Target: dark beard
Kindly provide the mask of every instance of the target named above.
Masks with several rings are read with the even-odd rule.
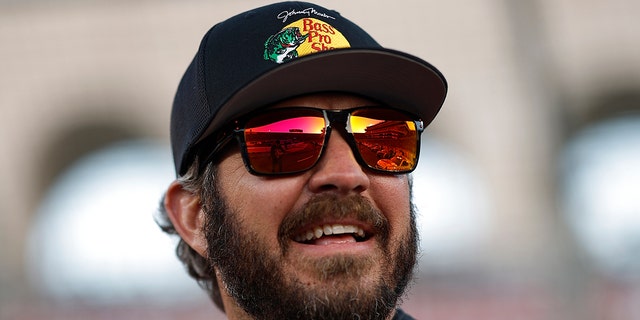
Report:
[[[279,235],[281,255],[275,256],[257,236],[243,229],[239,216],[229,209],[220,194],[215,190],[205,199],[204,208],[207,213],[206,234],[210,264],[218,268],[227,292],[243,310],[257,319],[386,319],[394,310],[410,279],[416,259],[417,237],[413,210],[411,210],[411,224],[396,251],[392,253],[389,247],[389,227],[386,218],[361,196],[342,198],[328,195],[315,198],[300,211],[289,214],[281,224]],[[377,241],[381,249],[382,260],[364,259],[338,255],[325,259],[301,262],[307,271],[311,270],[323,284],[322,288],[305,285],[282,271],[282,262],[287,256],[292,232],[304,224],[327,215],[338,218],[353,214],[360,220],[365,221],[374,226]],[[377,263],[383,266],[382,271],[374,285],[361,283],[357,280]]]

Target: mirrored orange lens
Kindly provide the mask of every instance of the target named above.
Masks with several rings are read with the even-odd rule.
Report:
[[[349,118],[348,129],[353,135],[360,155],[364,161],[369,167],[380,170],[392,172],[400,172],[413,170],[416,166],[418,151],[417,129],[414,121],[409,116],[395,110],[378,108],[368,108],[354,111]]]
[[[245,125],[244,136],[249,163],[253,170],[260,173],[289,173],[303,171],[312,167],[319,157],[325,137],[325,120],[323,114],[320,110],[290,110],[286,113],[275,111],[254,117]]]

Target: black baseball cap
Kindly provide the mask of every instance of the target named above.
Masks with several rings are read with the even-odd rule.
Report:
[[[265,6],[239,14],[213,26],[205,35],[194,58],[185,73],[177,89],[171,116],[171,141],[176,172],[179,176],[186,172],[198,150],[198,143],[237,117],[284,99],[306,94],[325,92],[343,92],[357,94],[418,115],[426,126],[433,120],[443,104],[447,91],[447,83],[443,75],[434,67],[422,59],[400,51],[384,48],[358,26],[336,12],[311,3],[301,2],[283,2]]]

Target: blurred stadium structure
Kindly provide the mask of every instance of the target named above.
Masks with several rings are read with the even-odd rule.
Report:
[[[416,54],[437,66],[449,78],[450,95],[441,114],[426,132],[420,169],[414,174],[416,204],[420,213],[422,255],[420,270],[403,307],[420,319],[537,319],[615,320],[640,319],[640,70],[640,2],[631,0],[423,1],[318,0],[319,4],[336,9],[368,30],[383,45]],[[268,1],[189,0],[185,1],[84,1],[0,0],[0,177],[0,319],[202,319],[223,318],[174,260],[171,241],[156,228],[152,217],[161,192],[173,176],[168,144],[168,119],[174,91],[203,34],[215,22]]]

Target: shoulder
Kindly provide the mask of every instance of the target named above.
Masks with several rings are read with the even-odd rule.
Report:
[[[394,315],[393,320],[415,320],[414,318],[407,314],[401,309],[397,309],[396,312],[395,317]]]

